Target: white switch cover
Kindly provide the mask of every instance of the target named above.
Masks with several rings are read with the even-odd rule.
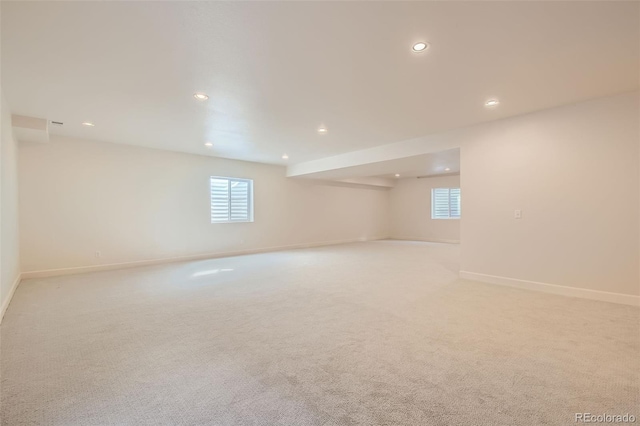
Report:
[[[517,209],[514,211],[514,215],[515,219],[521,219],[522,217],[522,215],[521,210]]]

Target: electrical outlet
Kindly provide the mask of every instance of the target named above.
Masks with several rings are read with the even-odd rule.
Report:
[[[517,219],[521,219],[522,217],[522,215],[521,210],[517,209],[514,212],[514,218]]]
[[[95,257],[98,258],[102,257],[101,256],[101,252],[100,251],[96,251],[95,253]]]

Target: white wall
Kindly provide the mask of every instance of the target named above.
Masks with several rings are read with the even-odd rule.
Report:
[[[389,192],[373,190],[320,186],[284,178],[284,168],[110,144],[54,138],[49,146],[20,144],[21,239],[24,271],[104,264],[186,255],[360,238],[384,237],[389,234]],[[461,148],[462,217],[460,221],[461,269],[475,277],[487,276],[631,295],[640,295],[640,174],[639,170],[640,118],[638,91],[520,116],[430,136],[429,140]],[[213,174],[254,178],[256,182],[256,224],[209,224],[207,177]],[[522,209],[522,219],[513,219],[514,209]],[[104,254],[99,260],[93,256],[97,249]]]
[[[315,185],[305,181],[286,178],[284,167],[163,151],[123,145],[53,137],[49,144],[20,144],[19,166],[22,262],[23,272],[119,263],[212,253],[228,252],[314,243],[388,237],[389,219],[388,190]],[[209,178],[211,174],[254,179],[255,223],[210,224]],[[95,251],[100,251],[103,257],[95,258]]]
[[[0,145],[0,302],[0,321],[6,309],[17,283],[20,273],[20,263],[18,229],[18,194],[17,171],[17,144],[14,139],[11,124],[11,114],[4,99],[0,93],[1,112]]]
[[[639,208],[640,189],[639,182],[640,112],[639,92],[635,92],[544,111],[469,128],[460,135],[462,205],[461,234],[461,269],[468,272],[585,289],[633,295],[640,295]],[[522,209],[522,219],[514,219],[514,209]]]
[[[431,219],[431,188],[451,188],[460,187],[460,178],[458,174],[454,176],[438,176],[426,178],[408,178],[398,180],[395,187],[390,191],[391,215],[391,237],[396,239],[417,240],[440,242],[460,242],[460,220],[454,219]]]

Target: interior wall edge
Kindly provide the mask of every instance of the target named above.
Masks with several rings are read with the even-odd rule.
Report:
[[[490,275],[467,271],[460,271],[459,276],[463,279],[498,285],[506,286],[523,289],[571,297],[601,301],[640,307],[640,296],[628,294],[608,292],[575,287],[571,287],[554,284],[537,282],[499,276]]]
[[[20,280],[21,267],[19,235],[18,183],[18,144],[11,123],[11,110],[0,87],[0,176],[0,265],[0,321]]]
[[[22,274],[18,274],[18,275],[13,283],[11,288],[5,300],[3,301],[0,312],[0,325],[2,322],[2,320],[10,304],[14,294],[22,279]]]

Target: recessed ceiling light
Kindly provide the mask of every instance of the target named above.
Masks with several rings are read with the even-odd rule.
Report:
[[[446,169],[445,167],[445,171],[450,171],[451,169],[447,167]]]
[[[285,160],[289,158],[289,157],[286,153],[282,155],[282,159],[286,159]]]
[[[395,177],[398,178],[400,177],[400,174],[395,174]]]
[[[94,127],[95,125],[94,123],[90,122],[83,122],[82,125],[90,127]]]
[[[485,106],[489,107],[493,107],[498,105],[499,103],[500,102],[496,99],[492,99],[485,102]]]
[[[413,52],[415,52],[417,53],[425,51],[429,46],[429,44],[424,42],[419,42],[415,44],[414,44],[412,48]]]
[[[197,100],[206,100],[210,97],[204,93],[198,92],[193,95]]]
[[[322,127],[318,128],[318,133],[322,134],[326,134],[327,133],[327,129],[325,127]]]
[[[210,147],[214,146],[212,145],[214,144],[210,142],[206,142],[204,145],[209,148]]]

